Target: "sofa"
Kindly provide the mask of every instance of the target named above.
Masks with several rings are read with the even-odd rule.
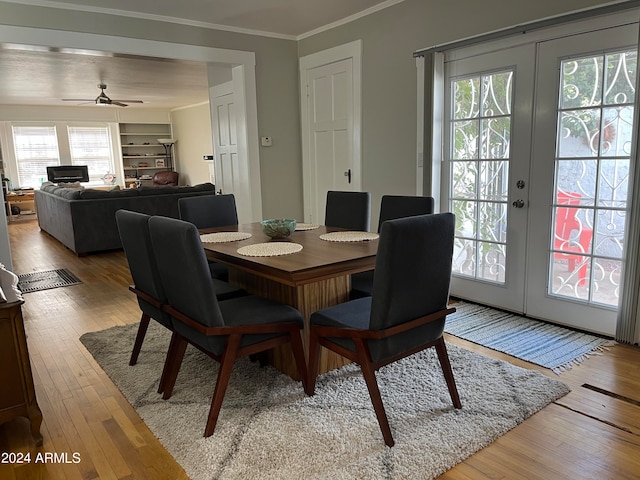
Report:
[[[194,186],[166,186],[158,187],[144,186],[139,188],[106,190],[49,185],[43,184],[40,190],[35,190],[35,202],[37,217],[40,229],[52,236],[78,255],[82,255],[122,248],[114,213],[120,209],[124,209],[142,213],[178,218],[178,199],[192,196],[215,195],[215,186],[209,182]]]

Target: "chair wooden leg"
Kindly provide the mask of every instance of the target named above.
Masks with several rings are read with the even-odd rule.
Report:
[[[157,392],[158,394],[164,393],[166,387],[168,374],[171,368],[172,363],[175,359],[175,352],[182,337],[175,333],[173,333],[170,342],[166,356],[165,361]],[[180,363],[182,362],[182,358],[180,358]],[[183,353],[184,356],[184,350]]]
[[[463,408],[460,400],[448,355],[444,339],[445,338],[441,337],[436,341],[435,346],[438,357],[449,391],[454,407],[458,409]]]
[[[164,401],[170,398],[180,369],[187,345],[187,341],[175,331],[172,336],[171,345],[165,362],[165,366],[161,378],[161,385]]]
[[[375,375],[375,372],[371,364],[368,349],[362,339],[354,339],[359,363],[365,380],[378,421],[385,443],[388,447],[393,447],[395,443],[391,431],[387,416],[384,407],[382,399]]]
[[[220,363],[219,371],[212,399],[212,401],[205,429],[204,437],[208,437],[212,435],[215,429],[217,421],[226,390],[237,354],[241,339],[241,335],[231,335],[227,342],[227,346]]]
[[[321,347],[318,341],[318,337],[315,333],[312,326],[310,330],[309,351],[309,361],[307,369],[308,376],[305,387],[305,393],[310,396],[315,393],[316,378],[318,373],[319,364]]]
[[[150,316],[143,313],[141,317],[139,326],[134,345],[130,359],[129,364],[131,366],[136,365],[140,351],[150,322]]]
[[[304,390],[307,391],[308,374],[307,370],[307,366],[305,358],[301,335],[299,330],[292,330],[290,335],[292,351],[294,356],[299,374],[302,380]]]

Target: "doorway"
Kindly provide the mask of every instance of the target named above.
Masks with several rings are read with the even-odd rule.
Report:
[[[445,165],[443,207],[456,213],[457,222],[452,295],[586,330],[609,335],[614,335],[625,241],[625,229],[636,68],[638,29],[635,24],[508,48],[445,63]]]

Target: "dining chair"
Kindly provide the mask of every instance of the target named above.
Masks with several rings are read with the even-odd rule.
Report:
[[[129,365],[135,365],[137,361],[151,318],[170,330],[174,330],[171,318],[162,308],[168,301],[162,284],[152,247],[148,224],[150,216],[141,213],[119,209],[116,213],[116,221],[125,254],[133,281],[133,285],[129,287],[132,292],[136,294],[142,314],[132,353],[130,358]],[[216,279],[212,281],[213,287],[219,300],[224,300],[246,295],[246,291],[225,282]]]
[[[455,216],[449,212],[391,220],[383,223],[380,236],[372,296],[353,300],[317,311],[310,317],[309,374],[305,392],[309,395],[314,395],[321,346],[333,351],[360,365],[385,442],[389,446],[394,446],[394,441],[374,372],[386,365],[430,347],[435,347],[454,408],[462,408],[443,337],[446,316],[454,312],[456,308],[448,308],[448,304],[454,237]]]
[[[348,230],[361,231],[369,231],[370,225],[370,192],[338,191],[328,191],[326,196],[325,219],[324,223],[326,226],[343,228]]]
[[[163,308],[173,319],[175,343],[165,365],[166,387],[162,398],[170,398],[182,361],[187,343],[194,345],[220,363],[216,383],[206,424],[204,436],[209,437],[214,431],[235,360],[241,357],[267,351],[278,345],[290,343],[303,386],[306,385],[307,371],[300,331],[303,327],[303,317],[297,309],[262,297],[248,296],[219,302],[213,294],[213,285],[197,229],[192,223],[165,217],[152,217],[149,222],[153,249],[168,302]]]
[[[585,286],[587,275],[588,258],[579,254],[590,253],[593,235],[593,229],[587,228],[579,218],[580,208],[576,208],[583,204],[582,194],[575,192],[568,192],[558,191],[557,198],[557,205],[555,215],[554,244],[554,258],[563,258],[567,260],[569,273],[577,271],[578,286]]]
[[[418,196],[384,195],[381,200],[381,204],[379,217],[378,232],[380,232],[382,225],[385,221],[395,219],[427,214],[432,214],[434,211],[434,197]],[[351,276],[351,283],[350,298],[353,299],[372,295],[374,270],[357,273]]]
[[[178,199],[178,209],[180,219],[193,223],[199,229],[219,227],[234,225],[238,225],[238,218],[234,194],[225,194],[223,195],[211,195],[187,197]],[[209,261],[209,265],[211,277],[227,281],[228,279],[228,270],[227,266],[213,261]]]

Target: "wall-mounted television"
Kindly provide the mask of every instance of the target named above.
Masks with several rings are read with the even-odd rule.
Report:
[[[55,183],[89,182],[88,166],[84,165],[68,165],[63,166],[47,166],[47,176],[49,181]]]

